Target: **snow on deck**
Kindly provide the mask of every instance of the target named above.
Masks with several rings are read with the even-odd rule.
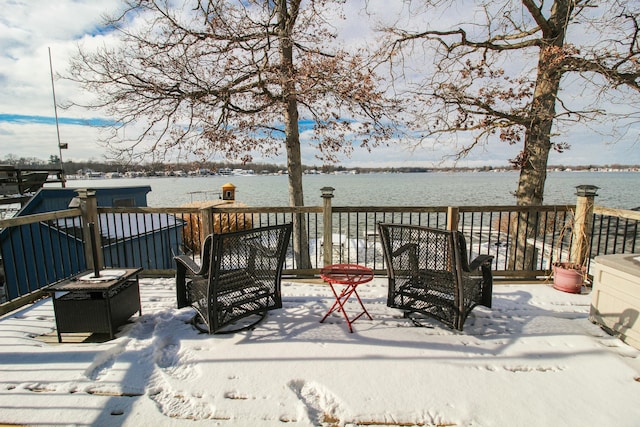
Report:
[[[283,282],[284,309],[273,311],[254,330],[228,335],[199,334],[188,322],[193,315],[192,308],[176,309],[173,279],[141,279],[142,317],[134,316],[113,341],[56,343],[53,307],[49,298],[0,318],[0,424],[164,426],[169,425],[272,426],[531,426],[636,425],[640,419],[640,352],[606,333],[588,321],[590,295],[563,294],[547,285],[495,285],[492,309],[477,307],[466,321],[464,333],[452,330],[433,320],[424,321],[425,327],[415,327],[400,311],[386,307],[386,278],[376,278],[359,291],[374,320],[358,319],[351,334],[340,313],[334,313],[324,324],[318,323],[333,301],[329,287],[320,283]]]

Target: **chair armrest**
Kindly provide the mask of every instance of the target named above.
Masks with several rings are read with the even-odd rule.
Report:
[[[418,244],[414,243],[406,243],[394,251],[391,255],[392,259],[398,257],[408,252],[409,269],[407,272],[410,276],[415,278],[419,276],[418,246]]]
[[[417,243],[407,243],[403,245],[402,245],[391,254],[394,258],[402,254],[407,251],[412,251],[411,254],[412,256],[416,256]]]
[[[491,255],[478,255],[469,265],[469,271],[473,271],[476,270],[482,266],[486,265],[490,266],[491,263],[495,256]]]
[[[190,305],[189,295],[187,288],[187,270],[191,271],[191,273],[197,275],[201,267],[196,264],[192,259],[185,255],[173,257],[176,262],[176,287],[177,307],[182,308]]]
[[[192,274],[196,275],[200,275],[204,274],[202,266],[199,265],[188,256],[186,255],[181,255],[174,257],[178,268],[183,267],[183,269],[189,270]]]
[[[269,247],[260,242],[258,236],[244,240],[249,248],[254,252],[254,257],[256,253],[262,256],[273,258],[279,255],[278,251],[278,247]]]
[[[469,266],[471,271],[475,271],[480,268],[482,276],[481,300],[477,302],[485,307],[492,308],[492,296],[493,280],[491,266],[494,256],[490,255],[480,255],[474,259]]]

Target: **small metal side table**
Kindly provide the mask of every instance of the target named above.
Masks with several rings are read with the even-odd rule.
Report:
[[[373,271],[367,267],[355,264],[332,264],[321,269],[320,275],[330,286],[336,300],[320,322],[321,324],[333,311],[342,311],[344,317],[351,333],[353,332],[352,323],[365,314],[371,320],[372,318],[366,309],[356,289],[358,285],[369,282],[373,279]],[[345,311],[345,304],[352,295],[355,295],[362,309],[360,313],[355,316],[350,318]],[[336,291],[335,285],[344,285],[340,293]]]
[[[52,296],[58,338],[58,342],[62,342],[61,333],[69,333],[87,332],[98,333],[109,333],[110,339],[114,339],[117,328],[125,323],[137,311],[141,316],[141,308],[138,276],[142,268],[135,269],[109,269],[101,270],[98,277],[90,270],[53,284],[44,289]]]

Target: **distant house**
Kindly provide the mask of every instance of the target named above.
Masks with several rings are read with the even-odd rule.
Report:
[[[71,217],[18,227],[7,228],[0,231],[0,246],[9,300],[79,272],[87,268],[80,217]],[[110,214],[100,213],[99,218],[105,267],[142,267],[146,269],[173,269],[173,254],[171,248],[181,247],[184,221],[173,216],[142,213],[124,213]],[[18,213],[16,217],[66,209],[75,203],[76,190],[68,188],[41,188]],[[151,189],[148,185],[139,187],[95,188],[98,207],[147,207],[146,195]],[[153,248],[153,258],[142,257],[140,247]]]

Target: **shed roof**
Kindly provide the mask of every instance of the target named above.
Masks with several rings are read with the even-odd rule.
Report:
[[[41,188],[15,216],[21,216],[67,209],[74,197],[77,197],[77,188],[70,188]],[[134,205],[137,207],[147,207],[146,195],[151,191],[151,186],[132,186],[130,187],[115,187],[95,188],[97,203],[99,207],[108,207],[113,206],[115,200],[131,197],[134,197]]]

